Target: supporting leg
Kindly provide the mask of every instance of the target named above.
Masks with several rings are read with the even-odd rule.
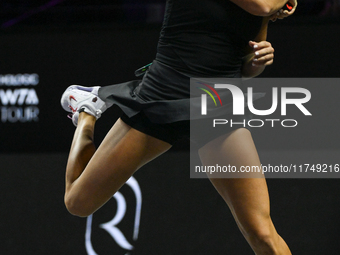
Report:
[[[214,179],[210,179],[212,183],[219,193],[227,203],[233,215],[240,230],[254,251],[256,255],[278,254],[287,255],[291,253],[286,243],[277,233],[270,216],[269,196],[266,182],[263,176],[258,178],[238,178],[232,179],[228,178]],[[236,166],[238,170],[242,166],[260,166],[260,161],[256,149],[249,131],[245,129],[238,129],[209,143],[200,149],[199,153],[203,164],[208,166],[217,164],[222,165],[229,165]]]

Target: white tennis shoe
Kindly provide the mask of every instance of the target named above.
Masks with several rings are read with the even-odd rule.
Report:
[[[61,98],[61,105],[65,111],[72,112],[68,116],[71,118],[74,125],[77,126],[78,121],[79,113],[83,111],[93,116],[97,119],[101,117],[101,114],[108,108],[104,101],[99,98],[98,93],[100,86],[91,87],[87,87],[76,85],[71,85],[66,89]]]

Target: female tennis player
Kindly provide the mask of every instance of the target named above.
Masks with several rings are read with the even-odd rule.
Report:
[[[254,77],[260,74],[265,67],[273,63],[274,49],[266,39],[268,21],[285,18],[293,14],[297,5],[297,0],[289,0],[290,10],[283,10],[286,0],[167,0],[166,10],[155,59],[141,81],[135,81],[104,87],[85,87],[73,85],[66,89],[61,100],[62,107],[71,113],[73,123],[77,126],[70,151],[66,169],[66,180],[65,203],[69,213],[80,216],[88,216],[97,210],[111,198],[119,189],[139,168],[168,150],[179,139],[190,136],[189,128],[190,116],[186,103],[189,98],[189,77],[224,77],[229,78]],[[256,254],[260,255],[271,254],[291,254],[287,245],[277,232],[270,217],[269,197],[265,178],[211,178],[211,182],[228,205],[240,230]],[[237,128],[209,138],[209,141],[191,138],[199,147],[198,151],[203,165],[261,166],[261,165],[250,131],[244,128]],[[94,127],[97,119],[112,104],[118,105],[124,113],[113,126],[96,150],[93,141]]]

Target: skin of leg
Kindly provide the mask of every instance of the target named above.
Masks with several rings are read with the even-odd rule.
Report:
[[[145,164],[171,148],[170,144],[145,134],[129,126],[119,119],[108,133],[96,151],[93,141],[93,136],[95,121],[94,117],[85,113],[80,113],[78,121],[78,125],[74,135],[66,169],[66,179],[65,204],[70,213],[79,216],[84,217],[93,213],[109,200],[114,194],[132,175],[135,171]]]
[[[227,203],[231,211],[240,230],[254,251],[256,255],[277,254],[291,254],[290,250],[285,242],[277,233],[270,216],[270,211],[269,196],[266,182],[264,176],[258,176],[258,178],[210,178],[210,180],[219,193]],[[260,166],[260,161],[249,130],[241,128],[218,138],[210,142],[199,150],[199,154],[203,165],[209,166],[214,165],[236,166],[238,170],[242,166]]]

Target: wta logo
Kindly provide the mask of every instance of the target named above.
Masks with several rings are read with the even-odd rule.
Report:
[[[217,106],[217,103],[214,96],[212,94],[208,89],[209,89],[215,94],[219,101],[221,106],[223,106],[221,99],[219,95],[215,89],[209,85],[201,82],[198,82],[201,84],[205,86],[206,88],[199,87],[197,88],[207,93],[207,94],[203,94],[201,96],[201,114],[203,115],[207,115],[207,95],[208,94],[212,99],[214,102],[215,106]]]

